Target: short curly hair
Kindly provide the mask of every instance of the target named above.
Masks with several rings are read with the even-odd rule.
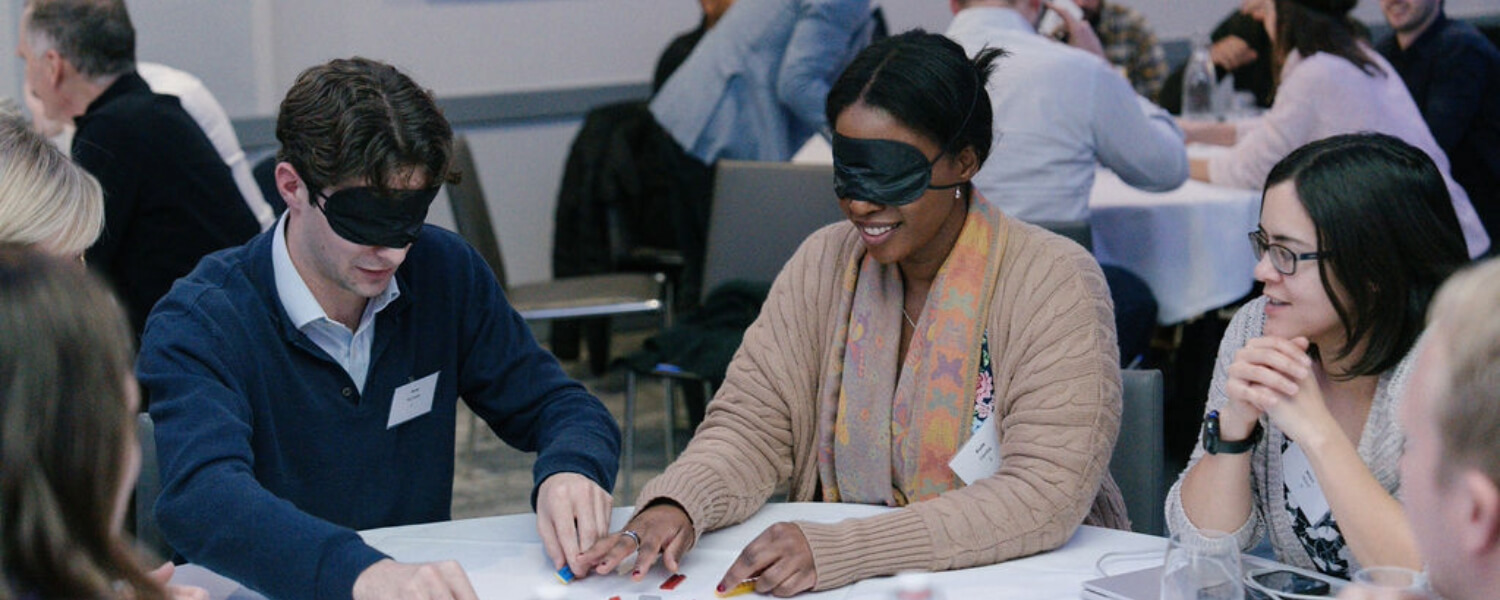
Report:
[[[359,179],[383,194],[390,191],[389,186],[415,167],[420,169],[430,185],[456,181],[452,163],[453,132],[431,93],[391,65],[360,57],[334,60],[302,71],[281,104],[275,133],[281,144],[277,160],[289,163],[313,192]]]

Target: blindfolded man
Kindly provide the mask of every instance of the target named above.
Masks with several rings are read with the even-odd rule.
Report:
[[[272,597],[474,597],[466,577],[456,563],[401,565],[363,543],[354,530],[449,519],[452,491],[456,404],[459,396],[507,442],[519,449],[537,452],[534,499],[541,538],[558,567],[607,529],[620,430],[602,404],[563,372],[508,304],[484,260],[456,234],[422,225],[440,185],[459,176],[451,169],[452,131],[429,92],[389,65],[355,57],[314,67],[299,75],[281,106],[276,133],[282,145],[275,170],[277,190],[289,208],[280,221],[245,246],[209,256],[154,309],[143,340],[138,376],[152,396],[164,490],[155,509],[166,539],[184,558],[214,569]]]

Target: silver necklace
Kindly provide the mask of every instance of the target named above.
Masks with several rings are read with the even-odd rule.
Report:
[[[909,315],[904,307],[903,307],[901,312],[906,321],[915,331],[916,325],[913,319]]]

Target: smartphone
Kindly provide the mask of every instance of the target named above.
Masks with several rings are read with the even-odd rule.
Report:
[[[1326,581],[1289,570],[1276,570],[1254,574],[1251,578],[1258,584],[1274,592],[1307,596],[1326,596],[1330,594],[1330,584]]]

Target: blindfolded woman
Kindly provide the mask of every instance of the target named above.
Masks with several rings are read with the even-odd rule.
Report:
[[[1083,523],[1124,526],[1124,506],[1106,469],[1118,428],[1121,393],[1111,308],[1100,268],[1082,247],[1034,226],[1008,219],[973,190],[970,180],[990,152],[992,115],[985,87],[1000,51],[986,49],[972,59],[944,36],[914,31],[876,43],[856,57],[831,89],[825,109],[833,127],[834,183],[846,220],[813,234],[784,268],[733,361],[703,424],[681,457],[643,489],[626,530],[604,539],[584,556],[597,573],[608,573],[634,551],[639,579],[659,559],[673,571],[701,533],[738,523],[753,515],[780,485],[789,485],[789,500],[861,503],[898,507],[876,516],[833,524],[798,522],[774,524],[747,546],[720,582],[724,589],[755,577],[757,591],[783,596],[831,588],[904,570],[942,570],[989,564],[1058,547]]]

